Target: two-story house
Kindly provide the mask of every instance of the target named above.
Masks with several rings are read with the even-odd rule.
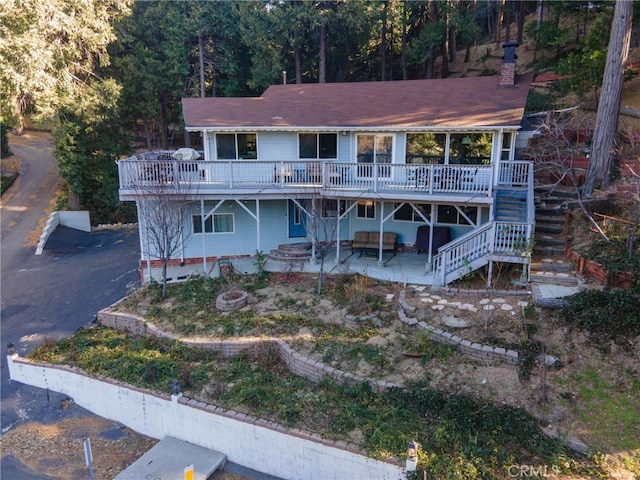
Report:
[[[182,101],[186,130],[202,134],[203,151],[188,158],[168,152],[151,152],[118,161],[121,200],[138,201],[139,212],[148,199],[147,188],[162,186],[162,194],[186,204],[180,252],[173,261],[176,265],[200,265],[201,272],[212,272],[219,259],[249,257],[288,245],[309,245],[312,262],[320,245],[331,245],[333,261],[347,265],[366,254],[381,265],[400,250],[393,263],[419,255],[424,265],[424,284],[445,284],[494,261],[525,263],[534,221],[532,165],[516,158],[516,136],[520,126],[532,77],[515,73],[515,44],[505,44],[505,59],[500,76],[357,83],[286,84],[270,86],[259,98],[187,98]],[[158,266],[148,240],[148,228],[140,216],[141,266],[147,270]],[[351,242],[363,233],[369,234],[367,248],[351,248]]]

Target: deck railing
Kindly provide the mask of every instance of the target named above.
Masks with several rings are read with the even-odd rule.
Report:
[[[173,159],[167,152],[151,152],[118,161],[120,190],[135,190],[142,187],[180,185],[183,191],[190,185],[199,191],[212,190],[254,189],[262,191],[266,189],[325,189],[367,191],[378,193],[401,192],[421,192],[429,194],[464,194],[478,196],[490,196],[494,187],[494,168],[490,165],[395,164],[350,163],[309,161],[288,161],[268,162],[252,160],[210,161]],[[497,185],[527,186],[531,170],[530,162],[507,162],[499,164]]]
[[[533,229],[531,224],[523,223],[496,222],[489,222],[458,238],[439,250],[438,254],[433,257],[433,268],[441,282],[444,285],[456,280],[488,263],[489,255],[495,255],[504,258],[513,257],[529,258],[532,246],[531,239]]]

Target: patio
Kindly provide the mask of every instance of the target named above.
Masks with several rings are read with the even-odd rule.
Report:
[[[325,259],[324,270],[326,274],[335,274],[358,273],[376,279],[406,284],[429,285],[440,285],[432,272],[427,272],[426,267],[428,255],[418,253],[414,251],[398,251],[395,256],[388,252],[384,254],[382,263],[378,262],[378,257],[364,256],[360,257],[358,252],[352,253],[349,248],[340,251],[341,262],[336,265],[335,251],[330,253]],[[308,260],[302,262],[290,263],[267,261],[265,270],[271,272],[295,272],[316,273],[320,272],[320,261],[312,262]],[[167,278],[171,281],[182,281],[193,275],[200,275],[204,273],[202,263],[197,265],[171,266],[167,268]],[[236,271],[241,274],[256,273],[255,258],[239,258],[229,260]],[[217,276],[219,272],[218,264],[212,264],[208,262],[206,271],[209,275]],[[161,268],[153,268],[151,274],[154,280],[160,283],[161,279]],[[148,278],[148,272],[145,265],[142,273]]]

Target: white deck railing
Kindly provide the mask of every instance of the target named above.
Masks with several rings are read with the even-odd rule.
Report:
[[[529,257],[532,245],[531,239],[533,230],[532,225],[524,223],[494,222],[489,222],[451,242],[439,250],[438,254],[433,257],[433,270],[440,279],[441,284],[445,285],[466,275],[487,264],[490,255],[504,257]]]
[[[254,189],[259,192],[268,189],[317,189],[367,191],[376,193],[409,192],[421,192],[429,194],[462,194],[487,197],[492,195],[494,172],[492,165],[388,164],[341,163],[336,162],[296,161],[267,162],[252,160],[217,161],[183,160],[172,159],[166,152],[150,152],[118,161],[120,189],[132,191],[151,186],[180,186],[182,193],[191,186],[199,192],[213,190]],[[498,170],[498,183],[526,187],[531,168],[529,162],[510,162],[501,164]]]

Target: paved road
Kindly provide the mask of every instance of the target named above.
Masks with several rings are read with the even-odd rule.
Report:
[[[139,254],[137,229],[107,229],[89,233],[60,228],[55,231],[41,256],[35,256],[35,245],[51,207],[58,183],[56,163],[52,157],[50,136],[44,133],[29,132],[20,138],[9,134],[9,143],[19,162],[19,178],[0,203],[1,226],[0,315],[2,342],[0,346],[1,368],[0,376],[1,424],[3,432],[23,422],[37,420],[45,422],[59,410],[61,398],[53,393],[9,381],[6,359],[6,345],[11,342],[17,347],[20,354],[24,355],[47,339],[54,340],[71,334],[79,328],[92,322],[97,311],[124,296],[130,286],[136,285],[138,280],[137,261]]]

